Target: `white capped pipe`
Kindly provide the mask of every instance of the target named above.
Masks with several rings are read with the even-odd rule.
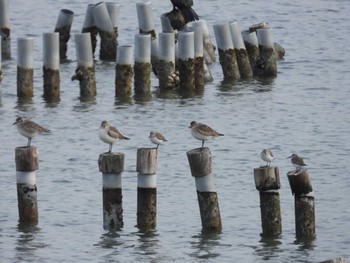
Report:
[[[120,65],[132,65],[133,63],[133,47],[130,45],[126,45],[122,46],[119,46],[117,49],[117,56],[116,63]]]
[[[71,26],[73,21],[74,13],[73,11],[66,9],[61,9],[58,16],[56,23],[56,29],[61,28],[67,26]]]
[[[90,33],[80,33],[74,35],[76,52],[77,62],[78,66],[85,67],[93,67],[94,64],[92,51],[91,38]]]
[[[192,58],[193,60],[194,56],[194,32],[187,32],[181,31],[179,32],[178,33],[178,58],[184,61]]]
[[[203,39],[204,43],[209,42],[211,43],[209,32],[209,30],[207,24],[205,20],[196,20],[198,21],[193,21],[192,24],[193,27],[201,27],[203,32]]]
[[[218,49],[225,50],[234,49],[234,48],[231,36],[229,25],[228,23],[224,23],[220,24],[216,24],[213,26]]]
[[[151,57],[154,58],[158,59],[159,51],[159,44],[158,39],[152,39],[151,42]]]
[[[144,63],[150,63],[151,61],[151,35],[149,34],[136,34],[135,37],[135,62]]]
[[[203,57],[204,48],[203,45],[203,28],[199,26],[195,26],[197,27],[193,27],[194,37],[194,57]]]
[[[137,187],[140,188],[156,188],[157,186],[157,175],[155,174],[149,174],[145,175],[141,174],[138,174],[137,179]]]
[[[120,8],[120,4],[119,4],[112,2],[106,2],[106,6],[110,17],[111,22],[114,28],[118,27],[119,21]]]
[[[148,32],[152,30],[154,30],[154,23],[152,13],[152,3],[150,2],[145,2],[141,3],[138,3],[136,4],[137,14],[138,19],[139,27],[143,32]]]
[[[0,28],[10,28],[10,22],[8,12],[9,14],[9,7],[8,0],[0,0]]]
[[[243,40],[248,43],[252,46],[258,46],[258,39],[255,31],[253,32],[251,32],[247,30],[248,31],[243,31],[242,34]]]
[[[108,12],[107,7],[105,2],[102,2],[95,4],[92,9],[93,17],[96,25],[100,30],[108,32],[114,31],[112,23]]]
[[[171,33],[175,32],[175,31],[171,24],[169,19],[166,15],[166,13],[163,13],[160,18],[161,18],[162,33],[163,32]]]
[[[36,172],[34,171],[25,172],[21,171],[16,171],[16,180],[17,184],[26,184],[35,185],[36,183]]]
[[[272,30],[271,28],[266,28],[262,29],[257,29],[256,31],[259,45],[267,47],[274,48],[274,43],[273,39]]]
[[[102,176],[102,180],[103,188],[115,189],[116,188],[122,188],[122,174],[117,174],[103,173]]]
[[[234,21],[229,24],[231,35],[234,47],[237,49],[245,49],[245,46],[240,29],[240,27],[237,21]]]
[[[173,33],[159,33],[159,52],[158,56],[160,60],[168,61],[171,62],[175,63],[175,34]]]
[[[88,4],[85,15],[83,26],[83,28],[89,28],[95,26],[95,23],[93,15],[93,10],[92,12],[94,5],[95,4]]]
[[[34,61],[33,52],[33,38],[18,38],[17,41],[17,66],[24,68],[33,68]]]
[[[53,33],[43,33],[43,63],[46,69],[59,70],[60,64],[60,57],[59,53],[60,49],[59,44],[59,35],[58,31]]]
[[[200,177],[195,177],[196,189],[200,192],[216,192],[216,187],[213,173],[209,173],[208,175]]]

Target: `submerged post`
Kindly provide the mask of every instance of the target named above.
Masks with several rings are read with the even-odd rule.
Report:
[[[259,192],[262,227],[262,237],[275,237],[279,236],[282,232],[282,223],[280,207],[280,201],[278,189],[280,189],[280,182],[279,171],[278,167],[262,166],[264,167],[254,168],[254,179],[256,188]]]
[[[103,226],[105,230],[112,231],[116,231],[122,228],[124,224],[123,219],[122,194],[122,173],[124,170],[124,153],[104,153],[100,155],[98,161],[99,171],[102,172],[103,180]]]
[[[126,45],[124,46],[119,46],[117,52],[117,60],[115,70],[115,96],[118,97],[130,96],[131,94],[132,89],[133,69],[132,65],[133,63],[133,47],[131,46]]]
[[[60,96],[60,74],[59,70],[60,68],[59,33],[43,33],[43,69],[44,95],[43,93],[44,98],[54,101],[59,100]]]
[[[17,188],[18,203],[19,217],[19,222],[25,224],[38,224],[38,210],[37,197],[36,174],[36,170],[38,169],[39,153],[37,148],[33,146],[28,147],[17,147],[15,150],[16,174]]]
[[[11,57],[11,42],[10,29],[9,14],[8,16],[9,10],[9,1],[7,0],[0,0],[0,27],[1,47],[0,51],[2,54],[2,58],[5,59],[10,59]]]
[[[257,32],[256,30],[259,45],[260,59],[259,59],[257,64],[258,74],[263,77],[273,77],[277,76],[277,68],[276,57],[274,49],[274,43],[272,33],[272,29],[270,28],[265,28],[263,29],[257,29]]]
[[[294,195],[295,207],[295,221],[296,235],[297,239],[313,239],[316,237],[315,226],[315,205],[314,194],[310,179],[308,173],[306,169],[301,169],[297,171],[291,171],[287,173],[288,180],[291,188],[292,194]]]
[[[180,82],[179,85],[181,90],[186,91],[190,91],[188,92],[194,91],[195,87],[195,76],[194,53],[194,32],[186,32],[180,31],[178,34],[178,66]]]
[[[233,44],[230,31],[229,24],[227,23],[222,24],[218,24],[214,25],[214,30],[215,36],[217,43],[219,55],[219,58],[223,73],[224,77],[224,80],[232,81],[233,80],[238,80],[240,77],[235,50]]]
[[[250,63],[254,76],[257,76],[258,74],[258,69],[257,64],[259,57],[260,53],[259,50],[259,46],[257,36],[255,31],[252,32],[248,31],[243,31],[242,35],[247,52],[249,59]]]
[[[116,41],[116,46],[118,46],[118,30],[119,20],[120,8],[120,4],[112,2],[106,2],[106,5],[109,16],[112,24],[115,35]]]
[[[205,63],[203,55],[203,31],[202,27],[196,26],[198,27],[193,27],[194,37],[194,62],[195,72],[194,76],[195,82],[195,87],[196,91],[203,90],[204,88],[204,63]]]
[[[34,62],[33,53],[33,38],[18,38],[17,41],[17,96],[20,98],[29,98],[33,97],[33,66]]]
[[[157,220],[156,221],[157,209],[157,178],[156,174],[157,170],[157,165],[159,152],[159,148],[139,148],[137,151],[137,165],[136,169],[138,173],[137,180],[137,224],[138,228],[143,229],[155,229]]]
[[[60,51],[60,59],[63,60],[67,59],[67,44],[70,38],[70,33],[72,22],[73,22],[74,12],[70,10],[66,9],[61,9],[58,16],[54,32],[58,32],[59,33]]]
[[[135,52],[134,75],[134,91],[136,97],[146,96],[150,96],[151,92],[151,36],[148,34],[135,34]]]
[[[94,19],[92,11],[94,4],[88,4],[85,15],[82,31],[82,33],[90,33],[92,49],[92,52],[94,55],[96,47],[97,43],[97,38],[98,30],[96,25]]]
[[[203,148],[199,148],[188,151],[187,155],[192,175],[195,179],[198,200],[202,224],[202,229],[205,231],[221,231],[222,227],[219,207],[218,200],[214,178],[214,174],[212,170],[211,152],[210,152],[209,148],[205,147]]]
[[[96,90],[95,71],[92,51],[90,33],[80,33],[75,35],[75,41],[77,61],[77,68],[74,74],[71,79],[79,81],[80,89],[80,93],[81,97],[92,97],[96,95]]]

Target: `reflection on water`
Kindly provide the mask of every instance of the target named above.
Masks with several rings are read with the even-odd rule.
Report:
[[[201,233],[197,235],[192,237],[193,241],[191,241],[191,245],[193,250],[193,252],[189,255],[195,258],[205,260],[210,259],[214,259],[220,256],[220,255],[218,248],[220,246],[222,246],[220,240],[221,242],[221,233],[217,233],[213,232],[210,233],[201,231]]]
[[[139,238],[138,239],[139,246],[135,247],[139,254],[146,255],[157,255],[157,251],[159,247],[159,245],[158,234],[156,230],[140,230],[135,234],[137,234]]]
[[[281,251],[282,251],[280,247],[282,245],[282,241],[281,243],[280,238],[262,238],[260,241],[261,246],[255,248],[255,253],[264,260],[269,261],[267,260],[272,260],[277,257],[278,257]]]
[[[14,107],[20,111],[28,112],[33,111],[36,109],[35,104],[33,101],[34,100],[30,97],[31,98],[18,98],[17,101],[17,105],[18,106]]]
[[[73,106],[73,110],[77,112],[86,112],[91,110],[94,108],[92,107],[96,105],[96,98],[94,97],[78,97],[77,102],[77,104]]]
[[[94,246],[98,246],[102,248],[108,249],[116,247],[123,244],[124,243],[117,240],[121,237],[120,236],[118,232],[106,232],[108,233],[103,233],[100,238],[100,241]]]

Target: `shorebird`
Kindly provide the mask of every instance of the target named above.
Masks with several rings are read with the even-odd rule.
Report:
[[[156,149],[157,148],[158,148],[160,144],[162,144],[166,141],[167,141],[164,136],[160,133],[155,131],[151,131],[149,136],[150,140],[152,143],[157,145]]]
[[[191,129],[191,133],[193,137],[197,139],[202,141],[202,150],[204,146],[204,142],[208,140],[219,136],[223,136],[224,134],[219,133],[210,127],[206,125],[201,123],[197,123],[196,121],[192,121],[190,124],[189,128]]]
[[[12,124],[15,125],[16,125],[19,132],[23,136],[28,138],[28,141],[27,146],[30,147],[32,138],[39,134],[46,133],[50,133],[50,130],[47,129],[42,127],[38,124],[30,120],[22,118],[23,117],[17,117],[15,123]]]
[[[109,144],[109,149],[108,153],[111,153],[113,144],[114,143],[120,140],[130,140],[128,139],[130,138],[126,137],[119,132],[118,129],[112,126],[106,121],[102,121],[98,133],[100,139],[104,142],[108,144]]]
[[[262,160],[266,162],[266,167],[270,166],[271,163],[274,157],[272,151],[269,149],[266,149],[262,150],[262,151],[260,155]]]
[[[302,158],[296,154],[293,154],[287,158],[291,158],[291,162],[292,164],[296,169],[296,171],[299,171],[302,167],[307,166],[304,162]]]

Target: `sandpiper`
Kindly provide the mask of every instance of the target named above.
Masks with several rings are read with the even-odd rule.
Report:
[[[23,117],[17,117],[15,123],[12,124],[15,125],[16,125],[19,132],[23,136],[28,138],[28,141],[27,146],[30,147],[32,138],[39,134],[46,133],[50,133],[50,130],[47,129],[42,127],[38,124],[30,120],[22,118]]]
[[[262,160],[266,162],[266,167],[270,166],[271,163],[274,157],[272,151],[269,149],[266,149],[262,150],[262,151],[260,155]]]
[[[114,143],[117,141],[122,140],[130,140],[128,139],[130,138],[126,137],[119,132],[118,129],[112,126],[106,121],[102,121],[98,133],[100,139],[104,142],[108,144],[109,144],[109,151],[107,152],[111,153],[113,144]]]
[[[157,145],[156,149],[157,148],[158,148],[160,144],[162,144],[167,141],[163,135],[159,132],[153,131],[151,131],[149,136],[150,140],[152,143]]]
[[[210,127],[206,125],[201,123],[197,123],[196,121],[192,121],[190,124],[189,128],[191,129],[191,133],[193,137],[197,139],[202,141],[202,150],[204,146],[204,142],[208,140],[219,136],[223,136],[224,134],[219,133]]]
[[[291,162],[292,164],[296,169],[296,171],[299,171],[302,167],[307,166],[304,162],[302,158],[296,154],[293,154],[287,158],[291,158]]]

